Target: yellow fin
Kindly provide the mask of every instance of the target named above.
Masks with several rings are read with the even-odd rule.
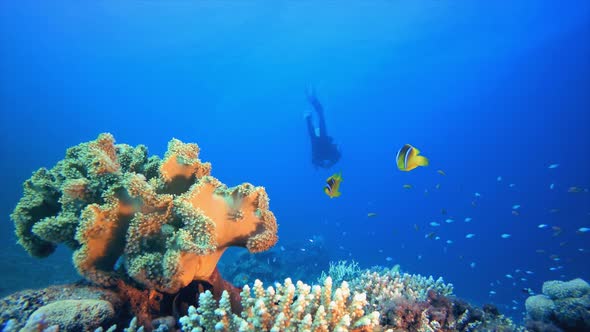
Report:
[[[415,159],[416,164],[419,166],[428,166],[429,164],[429,159],[423,156],[416,156]]]

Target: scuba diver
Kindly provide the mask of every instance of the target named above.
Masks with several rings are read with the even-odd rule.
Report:
[[[319,127],[315,129],[312,119],[311,113],[306,113],[305,118],[307,123],[308,133],[311,139],[312,153],[312,162],[315,167],[329,168],[337,163],[341,156],[340,150],[337,144],[333,143],[333,138],[327,135],[327,131],[325,121],[323,108],[318,99],[313,89],[309,89],[306,94],[308,102],[311,104],[318,116]]]

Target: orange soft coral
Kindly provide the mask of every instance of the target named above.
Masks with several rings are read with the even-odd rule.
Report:
[[[210,175],[211,165],[200,161],[198,157],[199,149],[196,144],[185,144],[177,140],[171,140],[165,157],[160,166],[160,178],[149,181],[141,174],[131,173],[125,174],[122,180],[103,195],[108,203],[89,205],[82,214],[83,220],[75,238],[83,245],[75,254],[76,265],[81,274],[100,284],[111,285],[121,271],[115,271],[116,262],[122,258],[125,273],[140,284],[164,292],[173,293],[195,280],[207,280],[213,272],[223,252],[230,246],[247,247],[252,253],[267,250],[277,242],[277,226],[275,216],[269,211],[268,198],[263,187],[257,187],[246,183],[230,189]]]
[[[177,201],[179,206],[190,211],[198,211],[198,218],[209,219],[203,222],[215,235],[216,248],[212,253],[205,255],[188,252],[181,255],[180,261],[183,283],[187,284],[194,279],[202,279],[208,277],[213,271],[222,253],[230,246],[239,246],[248,248],[252,252],[258,252],[266,250],[274,245],[277,240],[277,226],[274,216],[268,209],[268,198],[263,187],[255,187],[248,183],[232,188],[228,188],[215,178],[207,176],[191,187],[189,191],[179,197]]]

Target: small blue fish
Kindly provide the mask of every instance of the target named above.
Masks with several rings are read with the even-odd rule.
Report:
[[[546,224],[539,224],[537,227],[541,229],[546,228],[549,226]]]
[[[430,222],[430,223],[429,225],[433,227],[437,227],[441,225],[437,222]]]
[[[389,262],[393,260],[393,258],[388,256],[388,257],[385,258],[385,260]]]
[[[506,276],[505,274],[506,278],[512,279],[514,277],[510,274],[506,274]]]
[[[514,188],[516,185],[513,183],[509,184],[510,189],[511,188]]]
[[[450,219],[446,219],[445,222],[450,224],[451,223],[455,222],[453,221],[455,220],[448,218]]]
[[[476,267],[476,263],[474,262],[472,262],[471,261],[470,266],[472,269]]]
[[[497,179],[498,182],[502,181],[502,176],[498,176]]]
[[[466,217],[464,220],[464,222],[471,222],[472,220],[472,218],[470,217]]]
[[[470,233],[465,236],[466,239],[470,239],[476,236],[474,235],[476,234]]]
[[[515,210],[519,209],[521,205],[517,204],[516,204],[512,206],[512,209]]]
[[[555,186],[554,183],[551,183],[549,187],[552,191],[553,190]]]
[[[586,227],[582,227],[578,229],[578,232],[585,233],[590,231],[590,228]]]
[[[504,239],[507,239],[511,237],[511,234],[504,233],[505,234],[503,234],[500,236]]]
[[[447,244],[451,244],[454,242],[451,240],[447,240],[446,242]]]
[[[474,195],[476,197],[481,197],[481,194],[479,192],[475,192]]]
[[[552,169],[554,169],[558,167],[559,167],[560,164],[552,164],[547,168]]]

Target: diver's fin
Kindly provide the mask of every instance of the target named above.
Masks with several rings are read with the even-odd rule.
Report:
[[[423,156],[416,156],[415,159],[418,166],[428,166],[429,164],[429,159]]]

